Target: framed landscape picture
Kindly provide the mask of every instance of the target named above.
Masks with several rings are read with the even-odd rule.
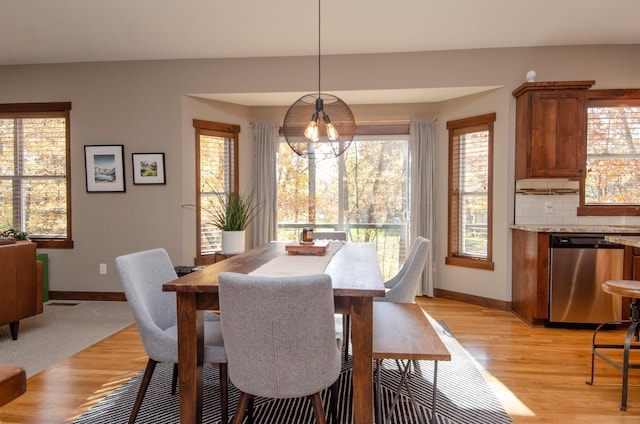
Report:
[[[124,150],[124,145],[84,145],[85,153],[86,188],[87,192],[125,192],[125,180],[123,156]]]
[[[133,180],[134,184],[166,184],[165,171],[164,153],[132,153],[133,163]]]

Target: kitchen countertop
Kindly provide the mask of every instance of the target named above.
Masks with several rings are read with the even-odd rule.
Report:
[[[524,231],[546,233],[593,233],[626,234],[640,234],[640,226],[624,225],[544,225],[511,225],[511,229],[523,230]]]
[[[605,240],[614,243],[622,244],[628,246],[636,247],[640,247],[640,236],[617,236],[609,235],[605,236]]]

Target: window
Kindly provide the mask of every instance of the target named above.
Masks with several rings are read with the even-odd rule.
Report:
[[[587,112],[586,178],[581,186],[581,203],[578,215],[640,215],[640,90],[590,90]]]
[[[210,212],[217,204],[219,196],[227,196],[238,189],[238,135],[240,131],[240,127],[236,125],[194,120],[193,123],[196,134],[196,204],[197,260],[212,255],[221,248],[221,230],[210,224]]]
[[[30,239],[37,242],[39,248],[72,248],[71,228],[70,151],[70,117],[71,103],[5,104],[0,106],[0,232],[10,228],[28,233]]]
[[[447,122],[449,133],[449,189],[448,246],[446,264],[493,270],[492,253],[492,163],[493,125],[495,121],[495,113],[481,116]]]
[[[334,230],[347,231],[349,241],[376,242],[383,273],[387,278],[393,275],[405,258],[408,233],[409,190],[408,171],[408,124],[402,128],[400,135],[378,135],[384,133],[377,127],[359,127],[359,134],[344,154],[337,158],[315,161],[297,156],[282,138],[278,156],[278,240],[297,240],[302,228],[308,226],[320,230]]]

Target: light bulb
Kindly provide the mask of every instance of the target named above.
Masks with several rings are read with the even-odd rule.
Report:
[[[305,137],[311,140],[312,141],[316,141],[320,140],[318,135],[319,131],[317,123],[317,120],[312,119],[307,126],[304,133]]]
[[[328,115],[323,110],[323,119],[325,123],[327,135],[330,140],[333,141],[337,140],[339,136],[338,132],[333,124],[332,124],[330,119]]]
[[[313,141],[318,141],[319,137],[318,132],[319,134],[318,123],[318,114],[317,112],[313,114],[311,119],[304,132],[304,136],[309,139]]]
[[[339,136],[338,132],[335,127],[331,122],[330,122],[326,124],[326,129],[328,138],[333,141],[337,140]]]

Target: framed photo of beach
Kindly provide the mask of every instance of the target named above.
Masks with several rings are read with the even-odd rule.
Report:
[[[133,183],[137,185],[140,184],[166,184],[165,170],[164,153],[132,153],[133,165]]]
[[[86,187],[86,192],[125,192],[125,177],[123,157],[124,155],[124,145],[84,145],[85,155]]]

